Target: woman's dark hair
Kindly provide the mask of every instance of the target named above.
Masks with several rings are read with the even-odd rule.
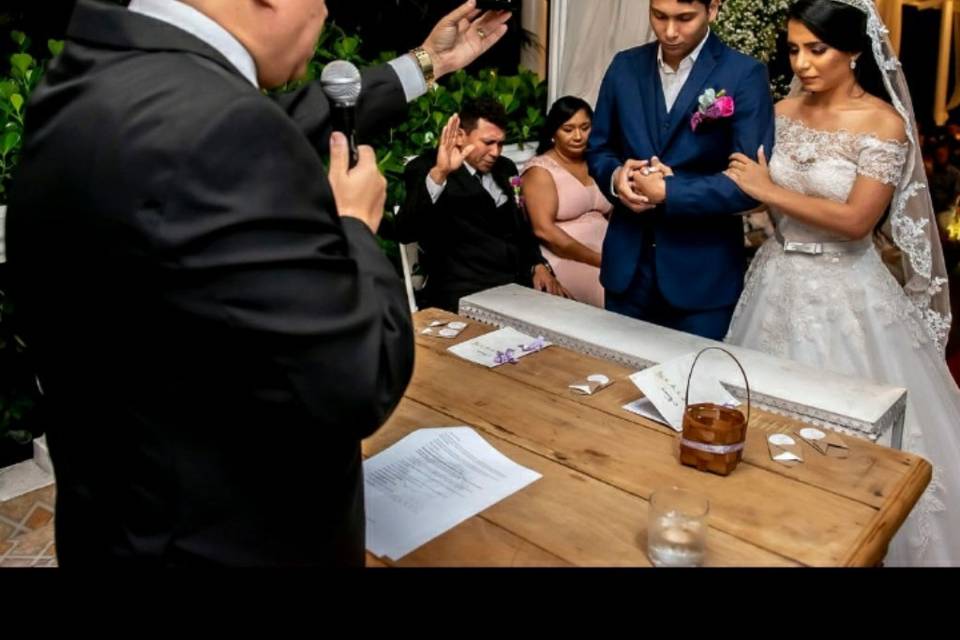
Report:
[[[591,121],[594,115],[592,107],[586,101],[574,96],[565,96],[556,100],[548,113],[545,124],[541,131],[538,148],[536,152],[539,156],[554,147],[553,138],[562,125],[569,120],[581,110],[586,112]]]
[[[800,21],[820,40],[831,47],[847,53],[860,53],[854,74],[859,85],[867,92],[887,102],[891,102],[880,71],[873,54],[871,40],[866,30],[867,16],[864,12],[853,6],[831,0],[798,0],[789,10],[787,19]]]

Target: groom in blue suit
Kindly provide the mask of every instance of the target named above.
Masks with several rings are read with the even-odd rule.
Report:
[[[745,263],[741,214],[758,206],[724,174],[731,154],[740,152],[756,159],[761,144],[770,158],[774,132],[773,106],[765,65],[724,45],[709,29],[719,10],[719,0],[651,0],[651,23],[658,41],[619,53],[610,64],[601,87],[588,150],[590,172],[615,206],[603,247],[601,281],[606,291],[606,309],[675,329],[719,340],[724,337],[742,288]],[[710,100],[722,95],[710,108]]]

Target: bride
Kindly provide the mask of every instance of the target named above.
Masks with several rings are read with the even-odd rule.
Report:
[[[872,0],[800,0],[789,10],[788,39],[795,91],[776,106],[776,146],[768,165],[762,151],[757,163],[739,153],[732,156],[727,175],[748,194],[769,206],[778,230],[756,255],[726,341],[789,358],[812,366],[908,388],[904,449],[925,457],[934,467],[932,482],[892,542],[886,561],[887,565],[960,566],[960,393],[944,362],[943,352],[950,322],[946,271],[926,182],[907,85]],[[874,244],[887,237],[903,254],[897,280],[882,260]]]

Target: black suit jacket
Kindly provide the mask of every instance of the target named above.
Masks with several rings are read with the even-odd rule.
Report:
[[[423,295],[425,305],[456,311],[460,298],[492,287],[513,283],[531,286],[531,268],[544,261],[530,223],[516,203],[510,179],[518,174],[515,164],[501,155],[490,172],[507,197],[507,202],[498,208],[493,199],[466,167],[462,167],[448,177],[447,185],[437,201],[433,203],[426,185],[426,178],[436,161],[435,151],[412,160],[405,169],[406,199],[395,220],[395,231],[401,242],[418,242],[422,248],[427,280]]]
[[[14,289],[51,415],[47,436],[57,478],[57,548],[62,566],[130,560],[150,564],[362,564],[365,547],[360,441],[381,426],[400,399],[413,369],[412,326],[403,287],[369,229],[355,219],[339,219],[321,160],[329,133],[327,100],[315,85],[275,102],[254,87],[215,50],[179,29],[121,8],[80,1],[72,18],[66,47],[31,98],[22,161],[9,205],[8,244]],[[367,71],[359,119],[364,128],[404,111],[405,101],[400,81],[388,66]]]

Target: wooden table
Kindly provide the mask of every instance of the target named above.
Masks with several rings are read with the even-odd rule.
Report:
[[[701,492],[710,499],[707,566],[873,566],[881,561],[890,540],[931,479],[931,465],[920,457],[847,437],[851,455],[845,460],[823,457],[803,443],[805,463],[791,468],[771,461],[765,441],[770,433],[794,431],[800,422],[754,409],[743,462],[729,477],[721,477],[679,465],[677,434],[668,428],[622,410],[621,406],[641,396],[622,366],[554,346],[521,359],[517,364],[488,369],[465,361],[447,352],[446,348],[494,329],[474,322],[454,341],[419,334],[430,321],[455,319],[454,314],[432,309],[415,314],[417,341],[415,374],[402,402],[387,424],[364,444],[365,456],[376,454],[418,428],[470,425],[493,446],[511,459],[542,474],[541,479],[395,562],[367,555],[369,566],[651,566],[645,552],[648,500],[655,489],[676,485]],[[616,382],[594,396],[576,396],[566,388],[570,382],[601,372]]]

